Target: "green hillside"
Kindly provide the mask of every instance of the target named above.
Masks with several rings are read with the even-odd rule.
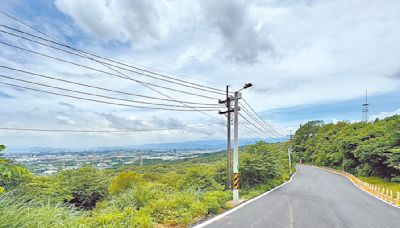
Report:
[[[172,226],[186,226],[194,223],[207,216],[211,216],[228,208],[232,192],[224,189],[226,172],[225,167],[226,162],[224,151],[178,162],[166,162],[153,165],[141,166],[128,166],[116,169],[101,171],[88,166],[75,170],[63,171],[52,176],[34,176],[24,168],[10,161],[0,158],[0,165],[1,174],[0,179],[1,192],[0,201],[0,227],[141,227]],[[241,197],[247,199],[259,194],[278,185],[288,179],[287,143],[269,144],[260,142],[240,149]]]
[[[362,177],[375,177],[383,179],[389,182],[395,182],[400,183],[400,116],[396,115],[380,120],[376,120],[373,122],[360,122],[356,123],[342,122],[325,124],[321,121],[310,121],[303,125],[297,130],[292,142],[294,149],[302,160],[313,164],[341,169]]]

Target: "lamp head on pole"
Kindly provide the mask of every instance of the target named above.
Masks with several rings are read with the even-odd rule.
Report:
[[[244,89],[248,89],[246,88],[252,87],[252,83],[246,83],[243,88]]]
[[[242,88],[237,92],[239,92],[250,87],[252,87],[252,83],[247,83],[242,87],[244,88]]]

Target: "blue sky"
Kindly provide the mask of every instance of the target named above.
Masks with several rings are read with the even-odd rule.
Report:
[[[330,123],[341,120],[360,121],[364,91],[368,89],[371,119],[400,113],[399,89],[400,84],[400,3],[394,0],[383,3],[377,0],[355,1],[340,0],[336,1],[302,0],[207,1],[111,0],[41,0],[37,1],[7,0],[2,2],[0,9],[22,20],[32,26],[74,47],[162,72],[174,77],[222,89],[229,84],[233,90],[250,81],[254,86],[243,93],[244,97],[263,118],[271,123],[284,135],[308,120],[320,119]],[[181,127],[210,123],[210,118],[199,113],[168,112],[103,105],[14,88],[0,84],[0,101],[5,108],[0,110],[0,127],[67,129],[92,129],[115,130],[127,128],[150,129]],[[79,134],[0,131],[1,143],[12,146],[40,146],[81,147],[130,145],[148,143],[206,139],[223,139],[225,133],[224,126],[216,125],[196,129],[159,132],[120,134],[105,134],[85,133]],[[133,83],[37,56],[2,44],[0,50],[0,64],[78,82],[122,91],[154,96],[159,94]],[[98,64],[0,33],[0,41],[9,43],[90,66],[103,69]],[[32,76],[28,76],[0,68],[0,74],[71,89],[76,87]],[[0,14],[0,24],[38,34]],[[164,90],[173,97],[198,102],[207,102],[203,99]],[[140,80],[165,85],[160,82],[137,75],[129,75]],[[222,117],[213,111],[213,121],[223,121]],[[0,82],[10,83],[10,79],[0,78]],[[251,137],[243,131],[241,137]],[[106,92],[102,95],[116,95]]]
[[[360,121],[362,118],[361,104],[365,104],[365,97],[361,97],[359,98],[345,101],[329,103],[325,103],[305,105],[265,111],[260,114],[265,118],[269,118],[270,121],[275,122],[282,122],[293,125],[306,122],[310,120],[322,120],[327,123],[339,121],[343,120],[353,122]],[[383,118],[389,115],[398,114],[400,103],[398,98],[400,97],[400,91],[396,91],[383,94],[379,94],[368,97],[369,109],[369,119],[373,120],[376,118]]]

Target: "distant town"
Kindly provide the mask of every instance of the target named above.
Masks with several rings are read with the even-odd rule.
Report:
[[[6,157],[22,165],[27,168],[33,173],[37,175],[51,175],[63,170],[70,170],[80,168],[81,166],[89,164],[98,169],[104,169],[117,168],[126,165],[146,165],[166,161],[170,161],[196,157],[202,154],[220,151],[219,149],[171,149],[131,150],[110,149],[106,150],[70,151],[53,151],[49,150],[38,152],[28,152],[13,154],[6,154]]]

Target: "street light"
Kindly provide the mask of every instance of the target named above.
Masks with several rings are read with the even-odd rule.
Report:
[[[238,100],[241,99],[241,95],[240,91],[241,91],[248,88],[252,86],[252,84],[250,83],[246,83],[239,91],[235,92],[235,96],[234,99],[235,103],[234,108],[234,143],[233,164],[233,172],[234,176],[233,191],[233,204],[237,205],[239,202],[239,190],[238,192],[239,186],[239,172],[238,167],[239,163],[238,158],[238,117],[239,105]]]
[[[250,87],[252,87],[252,83],[247,83],[242,87],[244,88],[242,88],[237,92],[239,92]]]

